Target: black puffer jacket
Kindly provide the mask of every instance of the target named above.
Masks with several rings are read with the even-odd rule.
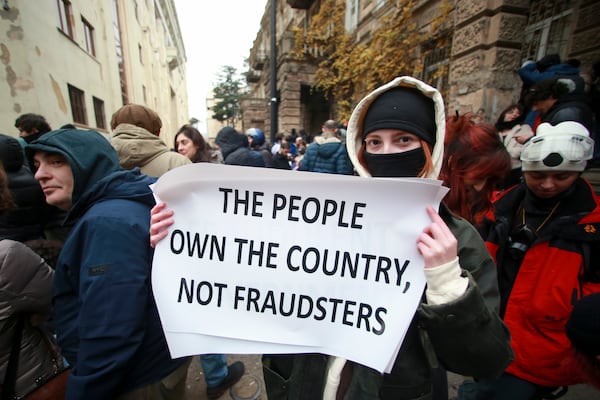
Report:
[[[566,121],[575,121],[580,123],[586,127],[589,132],[594,132],[594,116],[592,110],[586,102],[585,98],[582,96],[574,94],[570,94],[562,97],[554,104],[542,118],[542,122],[548,122],[554,125]]]

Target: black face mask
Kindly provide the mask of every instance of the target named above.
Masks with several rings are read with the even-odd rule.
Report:
[[[425,165],[425,157],[423,147],[399,153],[383,154],[373,154],[366,151],[363,153],[367,168],[373,177],[417,177]]]

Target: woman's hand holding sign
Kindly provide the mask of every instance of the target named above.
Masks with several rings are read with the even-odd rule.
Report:
[[[435,210],[431,206],[427,206],[427,212],[432,222],[433,223],[425,228],[417,240],[417,247],[419,251],[423,256],[426,269],[440,266],[448,263],[457,258],[457,240],[446,224]]]
[[[168,227],[174,223],[174,219],[172,218],[174,211],[166,209],[166,204],[161,202],[154,206],[151,211],[150,238],[150,243],[151,247],[155,248],[158,242],[159,242],[168,235]]]

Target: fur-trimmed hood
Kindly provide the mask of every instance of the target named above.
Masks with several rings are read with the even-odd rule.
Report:
[[[441,95],[438,90],[413,77],[406,76],[398,77],[384,85],[374,90],[362,99],[353,111],[348,124],[346,143],[349,157],[355,169],[360,176],[369,177],[371,176],[368,170],[359,163],[358,156],[362,142],[362,138],[363,122],[368,109],[375,99],[383,93],[395,87],[408,87],[417,89],[425,95],[433,100],[435,109],[435,121],[437,129],[436,138],[436,142],[432,151],[432,159],[434,166],[434,172],[426,178],[437,179],[442,166],[445,131],[445,112],[444,103]]]

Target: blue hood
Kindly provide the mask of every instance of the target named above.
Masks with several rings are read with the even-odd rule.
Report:
[[[33,164],[32,159],[34,154],[39,151],[61,154],[67,159],[73,173],[74,185],[71,204],[76,205],[83,193],[87,191],[94,184],[110,174],[121,169],[117,153],[105,137],[95,131],[87,131],[75,129],[63,129],[49,132],[27,145],[25,150],[31,166]]]

